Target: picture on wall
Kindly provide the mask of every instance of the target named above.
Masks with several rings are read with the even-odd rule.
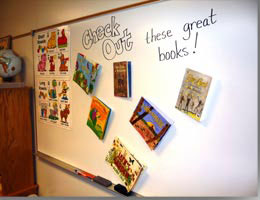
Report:
[[[37,57],[37,71],[39,75],[47,75],[47,54],[45,53],[41,53],[43,54],[38,54]]]
[[[9,36],[4,37],[0,38],[0,50],[5,49],[11,49],[11,38],[13,37]]]
[[[95,85],[98,74],[101,69],[101,65],[97,63],[87,60],[83,54],[78,53],[77,58],[75,71],[73,76],[73,80],[83,89],[85,93],[90,94],[92,94],[94,90]]]
[[[93,96],[90,108],[90,110],[87,121],[87,125],[90,127],[100,140],[101,140],[105,137],[104,136],[107,126],[108,121],[111,111],[111,109],[100,100],[97,97]]]
[[[152,105],[142,97],[141,98],[130,120],[130,122],[135,128],[139,133],[145,141],[151,150],[154,150],[165,134],[171,125]]]
[[[46,101],[48,98],[48,81],[45,79],[39,79],[37,83],[38,97],[40,101]]]
[[[131,62],[129,61],[123,61],[121,62],[117,62],[113,63],[114,77],[114,96],[121,97],[131,97]]]
[[[68,103],[60,103],[59,106],[60,111],[59,114],[60,120],[59,122],[61,126],[70,127],[71,125],[71,119],[70,108],[70,104]]]
[[[54,78],[48,77],[38,79],[36,87],[36,96],[38,99],[38,113],[40,122],[51,124],[57,126],[68,129],[71,129],[72,122],[71,111],[71,98],[70,83],[69,78],[61,77],[56,77]]]
[[[49,73],[49,75],[57,75],[58,61],[58,54],[56,53],[48,53],[47,56],[47,69]]]
[[[48,97],[51,102],[51,100],[53,101],[57,101],[58,99],[57,95],[58,81],[55,79],[48,79]]]
[[[57,29],[57,43],[59,51],[67,51],[69,50],[70,42],[69,44],[70,36],[70,32],[68,26],[62,26]]]
[[[144,168],[142,164],[132,155],[122,143],[117,136],[113,141],[113,144],[105,159],[107,163],[111,164],[110,165],[113,169],[115,173],[119,176],[123,183],[126,187],[126,188],[129,193],[136,183],[140,175]]]
[[[57,69],[58,75],[67,75],[69,71],[70,67],[70,57],[69,52],[59,52],[58,55],[58,64]]]
[[[47,122],[48,118],[48,102],[39,102],[39,108],[40,116],[40,120]]]
[[[50,53],[57,52],[57,29],[55,29],[47,31],[47,51]]]
[[[70,71],[70,32],[68,26],[63,26],[38,33],[37,33],[36,37],[36,41],[37,45],[36,48],[37,54],[37,58],[36,69],[37,75],[44,76],[54,75],[59,76],[68,76]]]
[[[9,34],[8,36],[0,38],[0,50],[5,49],[11,49],[11,40],[12,38]]]
[[[36,43],[37,47],[37,54],[43,54],[45,53],[46,55],[47,51],[47,32],[40,32],[42,33],[38,33],[36,37],[37,41]]]
[[[200,121],[202,113],[205,103],[208,92],[211,82],[212,78],[209,76],[193,70],[187,68],[184,77],[177,101],[175,107],[182,112],[183,112],[194,119],[198,121]]]
[[[67,79],[58,79],[58,91],[57,95],[60,102],[64,103],[68,103],[70,100],[71,89],[70,88],[70,81]]]
[[[49,110],[48,114],[49,113],[48,117],[50,122],[54,124],[56,124],[58,122],[59,118],[59,107],[57,102],[55,101],[49,101]]]

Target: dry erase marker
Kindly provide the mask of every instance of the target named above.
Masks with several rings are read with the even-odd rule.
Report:
[[[75,172],[76,174],[90,179],[93,180],[95,177],[96,176],[92,174],[87,172],[76,169]]]

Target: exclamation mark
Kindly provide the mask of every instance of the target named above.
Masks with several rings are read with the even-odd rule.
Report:
[[[196,32],[195,43],[195,50],[197,45],[198,32]],[[192,52],[195,53],[195,51]]]

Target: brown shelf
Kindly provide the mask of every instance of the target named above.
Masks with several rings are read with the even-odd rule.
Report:
[[[31,88],[23,87],[19,87],[15,88],[1,88],[0,91],[0,140],[0,169],[2,190],[1,192],[2,196],[25,196],[37,192],[38,187],[35,183],[34,171],[33,152],[32,126],[31,101],[31,95],[32,91]]]
[[[5,196],[21,196],[25,197],[31,194],[37,194],[38,196],[38,185],[36,184],[31,186],[30,186],[20,190],[16,191],[12,193],[10,193],[7,195]]]

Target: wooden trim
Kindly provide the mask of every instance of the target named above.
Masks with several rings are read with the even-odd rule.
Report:
[[[9,194],[6,195],[8,196],[27,196],[31,194],[37,194],[38,196],[38,185],[36,184],[34,185],[33,185],[29,187],[23,189]]]
[[[77,22],[95,17],[100,16],[107,14],[124,10],[137,7],[144,5],[162,1],[163,0],[148,0],[144,1],[128,5],[103,11],[92,14],[85,16],[66,21],[48,26],[43,27],[32,31],[12,37],[12,40],[18,39],[24,37],[32,35],[35,33],[50,29],[60,26],[61,26]]]
[[[2,190],[2,186],[1,173],[0,175],[0,196],[3,196]]]
[[[12,37],[12,40],[18,39],[24,37],[33,35],[32,34],[32,32],[28,32],[23,34],[22,34]]]

